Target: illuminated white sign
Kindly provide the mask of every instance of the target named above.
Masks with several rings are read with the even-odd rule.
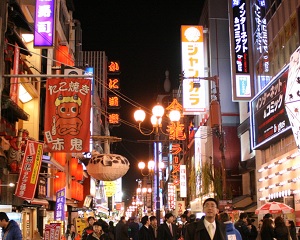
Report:
[[[175,208],[175,203],[176,199],[175,194],[175,187],[173,183],[168,183],[168,205],[170,210],[176,209]]]
[[[184,114],[195,114],[200,111],[201,112],[205,112],[206,100],[206,92],[204,86],[206,85],[201,83],[204,81],[200,81],[201,85],[200,83],[195,84],[193,78],[204,77],[204,58],[203,35],[203,26],[181,26],[181,37],[182,59],[182,70],[185,78],[190,78],[183,80],[183,110]]]
[[[250,75],[236,75],[236,96],[239,97],[251,97],[251,88]]]
[[[184,198],[187,197],[187,189],[186,172],[186,165],[180,165],[180,197]]]

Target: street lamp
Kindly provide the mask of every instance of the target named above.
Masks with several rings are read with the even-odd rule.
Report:
[[[134,116],[135,120],[137,121],[139,125],[138,130],[144,135],[151,135],[153,132],[155,135],[155,143],[156,145],[155,150],[154,163],[155,161],[154,172],[156,179],[156,217],[158,221],[158,225],[160,222],[160,205],[159,174],[159,157],[160,153],[158,147],[158,146],[160,139],[160,132],[164,134],[165,134],[162,130],[162,117],[164,116],[165,110],[159,103],[158,105],[154,106],[152,110],[152,114],[151,121],[153,128],[150,132],[144,132],[141,128],[141,123],[145,120],[146,116],[146,113],[141,109],[135,111]],[[178,122],[180,119],[181,115],[179,110],[175,109],[171,110],[173,111],[170,111],[168,116],[172,122]]]

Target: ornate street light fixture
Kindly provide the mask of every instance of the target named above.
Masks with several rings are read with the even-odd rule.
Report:
[[[151,135],[153,132],[155,135],[155,144],[156,142],[154,165],[154,172],[156,179],[156,217],[158,221],[159,224],[160,220],[160,192],[159,187],[160,189],[159,178],[159,157],[160,153],[158,149],[158,144],[160,140],[160,132],[166,135],[168,135],[163,132],[162,127],[162,119],[164,115],[165,111],[165,109],[159,104],[155,106],[154,106],[152,110],[152,114],[151,121],[153,128],[150,132],[144,132],[141,127],[141,123],[145,120],[146,116],[146,114],[143,110],[139,109],[140,110],[135,111],[134,116],[135,120],[138,122],[139,126],[138,128],[140,132],[144,135]],[[181,115],[180,111],[176,109],[172,109],[169,114],[168,116],[171,122],[178,122],[180,119]],[[149,173],[150,175],[150,170],[148,166]],[[145,168],[145,163],[144,166]]]

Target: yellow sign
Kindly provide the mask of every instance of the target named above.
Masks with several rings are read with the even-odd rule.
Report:
[[[104,187],[106,195],[106,197],[110,197],[114,195],[116,192],[116,187],[117,189],[116,182],[114,181],[104,181]]]

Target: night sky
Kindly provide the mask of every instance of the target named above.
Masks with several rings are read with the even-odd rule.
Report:
[[[74,18],[80,21],[83,33],[83,51],[105,51],[109,60],[120,60],[121,72],[121,93],[135,102],[143,106],[147,109],[151,109],[156,103],[157,94],[164,94],[163,85],[165,78],[165,71],[169,69],[172,88],[178,88],[181,69],[180,25],[198,25],[203,0],[180,0],[140,1],[74,0],[75,6]],[[149,147],[147,143],[138,143],[138,140],[147,139],[137,130],[122,123],[121,126],[111,129],[111,136],[121,137],[124,141],[113,145],[111,152],[127,157],[131,165],[129,170],[123,178],[123,191],[125,195],[124,200],[131,198],[137,186],[135,179],[142,178],[137,165],[140,160],[149,161]],[[135,122],[133,115],[136,108],[126,101],[122,101],[120,110],[122,119],[133,124]]]

